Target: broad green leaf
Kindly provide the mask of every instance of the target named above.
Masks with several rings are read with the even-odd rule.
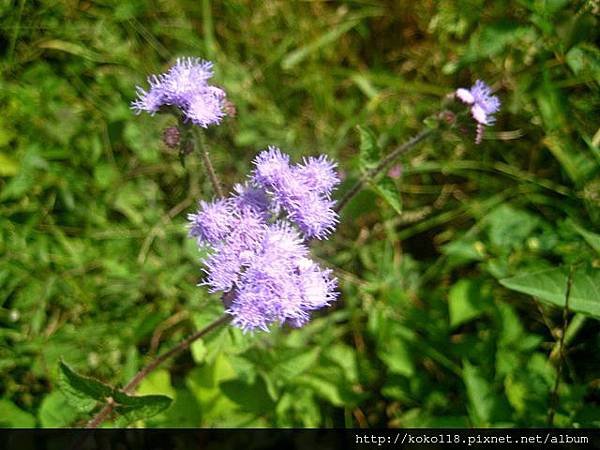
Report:
[[[113,395],[113,399],[117,405],[114,410],[117,416],[115,423],[118,426],[125,426],[138,420],[148,419],[166,409],[171,405],[172,399],[163,395],[130,396],[116,390]]]
[[[481,315],[487,306],[491,304],[492,300],[488,286],[484,285],[480,280],[468,279],[463,279],[454,284],[450,290],[448,298],[450,322],[451,327],[455,327],[469,321]]]
[[[568,278],[568,270],[564,268],[550,268],[518,275],[500,280],[501,284],[510,289],[534,296],[545,302],[564,308],[565,302]],[[600,318],[600,270],[589,267],[580,267],[573,271],[572,284],[569,299],[569,310],[578,312]]]
[[[63,361],[60,361],[59,366],[60,370],[59,375],[59,386],[69,402],[77,409],[83,412],[87,412],[93,409],[96,405],[98,401],[102,402],[108,397],[112,395],[113,391],[111,387],[91,378],[83,376],[78,374]]]
[[[390,372],[409,377],[414,375],[415,369],[410,343],[408,342],[400,336],[390,336],[378,345],[377,355],[386,365]]]
[[[402,202],[401,198],[400,193],[394,180],[386,176],[379,181],[375,183],[374,187],[377,193],[399,214],[403,213],[402,212]]]
[[[31,414],[22,410],[9,400],[5,399],[0,399],[0,427],[13,428],[31,428],[35,426],[36,422],[35,417]]]
[[[264,380],[258,376],[252,384],[247,383],[238,379],[226,381],[220,384],[221,392],[238,405],[242,410],[259,414],[263,414],[273,408],[274,404],[267,390]]]
[[[169,371],[165,369],[161,369],[150,373],[140,384],[136,391],[138,395],[159,394],[166,395],[170,397],[175,397],[175,390],[172,385]]]
[[[198,427],[202,425],[202,412],[194,395],[186,387],[176,389],[175,397],[172,406],[158,416],[154,418],[158,420],[162,419],[159,426],[166,427]]]
[[[328,379],[315,375],[307,374],[297,380],[299,385],[309,387],[320,396],[328,401],[335,406],[341,407],[344,406],[344,401],[341,395],[340,390],[339,381],[334,379]]]
[[[79,415],[78,411],[73,407],[61,391],[53,391],[43,399],[38,414],[39,419],[42,427],[49,428],[67,427],[72,425]]]
[[[515,208],[507,204],[503,204],[489,213],[485,218],[485,221],[489,227],[488,233],[491,243],[499,249],[506,250],[513,248],[517,248],[523,244],[525,240],[532,232],[539,223],[539,219],[535,216],[527,212]]]
[[[381,151],[376,138],[372,131],[359,125],[357,129],[359,133],[360,141],[360,167],[362,171],[366,171],[377,166],[381,159]]]

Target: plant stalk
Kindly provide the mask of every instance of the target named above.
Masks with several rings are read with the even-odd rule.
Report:
[[[209,153],[208,148],[204,135],[201,131],[194,129],[195,144],[202,159],[206,169],[208,176],[213,188],[216,195],[220,198],[224,198],[224,193],[220,182],[212,164]]]
[[[177,355],[189,347],[192,343],[218,328],[222,325],[226,324],[232,320],[232,316],[225,314],[220,317],[205,327],[189,336],[166,352],[157,357],[144,367],[123,387],[122,391],[127,394],[133,393],[142,380],[149,374],[165,361],[170,358]],[[115,403],[109,400],[105,406],[87,423],[85,428],[95,429],[105,420],[106,420],[115,408]]]
[[[366,183],[378,175],[400,156],[417,145],[420,142],[434,133],[435,129],[428,128],[415,135],[406,142],[397,147],[382,159],[377,166],[366,172],[344,195],[338,202],[335,208],[335,212],[340,212],[354,196],[360,192]]]

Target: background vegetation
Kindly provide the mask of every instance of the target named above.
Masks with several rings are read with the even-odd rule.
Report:
[[[497,123],[478,147],[471,134],[448,133],[423,144],[402,161],[402,176],[394,181],[403,201],[401,214],[372,189],[363,192],[347,207],[335,238],[314,250],[340,277],[342,298],[303,329],[245,335],[230,327],[214,334],[145,379],[137,393],[167,395],[175,400],[165,412],[132,424],[139,426],[457,426],[600,426],[600,234],[600,96],[599,7],[597,1],[535,0],[346,1],[154,0],[0,0],[0,425],[55,427],[83,424],[91,415],[76,408],[57,386],[60,357],[79,372],[121,386],[151,358],[217,317],[223,311],[218,298],[195,286],[201,274],[194,242],[186,237],[185,215],[212,192],[198,158],[191,156],[183,168],[177,156],[161,143],[162,130],[173,122],[167,117],[134,116],[129,108],[136,84],[143,84],[147,74],[161,72],[179,56],[199,56],[215,61],[216,79],[237,107],[237,116],[209,133],[215,165],[229,187],[244,176],[254,155],[270,143],[298,156],[324,152],[338,159],[349,184],[360,174],[358,125],[372,129],[384,153],[419,130],[449,92],[481,78],[491,83],[504,104]],[[570,286],[569,308],[565,311],[566,287]]]

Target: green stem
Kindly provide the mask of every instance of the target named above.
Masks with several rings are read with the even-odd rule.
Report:
[[[197,127],[194,127],[194,134],[196,146],[201,156],[207,172],[208,176],[213,188],[216,195],[220,198],[224,198],[224,193],[221,184],[215,171],[211,161],[210,156],[204,135],[201,131],[197,130]]]
[[[434,133],[435,129],[425,129],[395,149],[379,162],[379,164],[365,173],[345,194],[338,202],[335,208],[335,212],[340,212],[355,195],[363,188],[366,183],[374,178],[390,165],[395,160],[400,156],[417,145],[420,142]]]

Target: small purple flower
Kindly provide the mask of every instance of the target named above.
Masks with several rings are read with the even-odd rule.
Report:
[[[282,323],[290,322],[297,327],[309,321],[311,311],[328,305],[338,295],[334,292],[337,285],[329,270],[322,271],[316,264],[306,257],[308,249],[302,242],[297,232],[284,223],[274,223],[265,233],[260,248],[239,282],[234,299],[227,312],[233,315],[233,323],[246,331],[258,328],[268,331],[268,326],[276,322]]]
[[[311,311],[327,306],[337,298],[337,281],[330,270],[322,270],[310,257],[306,240],[313,237],[325,239],[337,224],[337,215],[333,209],[335,201],[329,196],[339,182],[333,162],[324,157],[308,158],[298,165],[290,165],[290,158],[274,146],[256,156],[254,170],[246,183],[236,185],[230,197],[209,203],[200,202],[198,213],[188,215],[190,223],[190,236],[197,238],[199,245],[209,246],[209,254],[203,258],[205,277],[201,284],[208,286],[210,292],[222,292],[227,294],[226,311],[233,316],[233,324],[246,331],[261,329],[267,331],[273,323],[301,326],[309,320]]]
[[[245,209],[240,211],[234,211],[229,232],[218,242],[212,244],[213,251],[203,262],[206,267],[205,271],[207,275],[206,279],[202,284],[209,286],[209,292],[215,292],[220,291],[227,292],[233,288],[239,281],[241,274],[251,262],[262,240],[267,227],[262,218],[250,209]]]
[[[261,188],[255,186],[249,182],[244,184],[236,184],[233,189],[232,200],[235,205],[238,209],[250,208],[255,212],[260,215],[267,221],[270,217],[272,213],[271,209],[270,201],[265,191]]]
[[[334,231],[338,221],[338,215],[333,209],[335,202],[312,192],[308,192],[298,199],[296,204],[289,208],[289,216],[292,221],[297,224],[301,231],[309,238],[325,239],[330,233]]]
[[[289,156],[282,154],[280,150],[271,146],[269,149],[260,153],[254,160],[255,168],[252,179],[254,183],[263,187],[265,191],[273,197],[275,213],[284,210],[288,213],[289,219],[297,225],[307,238],[324,239],[334,229],[338,219],[337,214],[333,209],[335,202],[330,199],[331,193],[340,181],[335,171],[335,164],[323,156],[317,158],[311,157],[304,160],[303,164],[290,166]]]
[[[162,86],[160,78],[155,75],[150,75],[147,80],[150,87],[149,92],[136,85],[137,99],[131,102],[131,107],[138,116],[143,111],[147,112],[152,115],[153,115],[166,103],[167,95]]]
[[[337,164],[329,159],[325,154],[318,157],[309,157],[304,159],[302,164],[296,167],[294,172],[302,181],[305,186],[323,195],[330,196],[334,188],[339,184],[340,180],[335,169]]]
[[[224,91],[211,85],[189,95],[187,102],[187,106],[182,106],[183,111],[186,118],[196,125],[206,128],[211,125],[215,124],[219,124],[225,115],[223,104],[226,95]]]
[[[208,87],[208,80],[213,77],[212,62],[189,57],[187,58],[178,58],[175,65],[171,67],[167,73],[160,76],[162,88],[167,92],[169,103],[181,107],[190,103],[190,97]]]
[[[497,96],[491,95],[491,88],[482,81],[481,80],[477,80],[474,86],[469,90],[462,88],[457,89],[456,96],[464,103],[471,105],[471,112],[474,119],[479,123],[483,125],[492,125],[495,121],[493,114],[500,110],[500,102]]]
[[[493,114],[499,111],[501,103],[498,97],[491,95],[491,89],[484,81],[477,80],[470,90],[463,88],[456,89],[455,95],[464,103],[471,106],[471,114],[477,123],[477,130],[476,143],[479,144],[483,136],[484,126],[494,125],[495,121]]]
[[[199,204],[199,209],[197,213],[188,215],[189,225],[189,236],[198,238],[199,243],[208,245],[217,243],[225,237],[229,233],[234,221],[232,205],[230,201],[225,199],[221,199],[210,203],[201,200]]]
[[[264,186],[273,186],[279,184],[284,179],[290,176],[290,159],[288,155],[282,153],[280,149],[270,145],[267,150],[262,151],[254,160],[253,162],[255,166],[254,174],[252,178],[256,184]]]
[[[198,58],[179,58],[174,66],[170,68],[168,72],[158,75],[152,75],[147,79],[151,89],[147,91],[137,86],[137,99],[130,104],[137,115],[144,111],[153,114],[159,111],[162,106],[173,105],[182,111],[184,118],[199,126],[204,127],[220,123],[225,114],[226,94],[222,89],[209,85],[208,80],[213,76],[212,63]]]
[[[389,169],[387,173],[388,176],[393,179],[398,179],[402,176],[403,170],[403,168],[401,164],[396,164]]]

